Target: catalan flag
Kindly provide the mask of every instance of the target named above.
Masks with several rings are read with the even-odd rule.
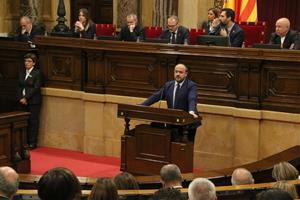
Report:
[[[234,10],[236,15],[235,19],[238,23],[238,21],[249,22],[256,22],[257,20],[257,0],[224,0],[224,8],[230,8]]]
[[[240,10],[239,21],[248,22],[256,22],[257,20],[257,1],[255,0],[242,0]]]
[[[224,3],[223,8],[230,8],[235,11],[235,21],[239,21],[240,5],[242,0],[224,0]]]

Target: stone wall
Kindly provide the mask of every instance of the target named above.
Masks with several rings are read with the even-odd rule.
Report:
[[[204,170],[209,170],[235,166],[255,161],[279,152],[296,145],[300,145],[300,114],[294,114],[268,111],[252,110],[229,107],[199,104],[198,108],[203,118],[202,125],[197,131],[194,150],[194,167]],[[137,104],[143,101],[143,98],[139,98],[111,95],[92,94],[83,92],[48,88],[43,89],[44,100],[42,109],[39,145],[67,149],[76,150],[91,154],[99,155],[120,157],[120,139],[124,129],[124,120],[117,117],[117,103],[130,104]],[[131,121],[131,128],[143,122]],[[163,102],[161,105],[166,106]]]

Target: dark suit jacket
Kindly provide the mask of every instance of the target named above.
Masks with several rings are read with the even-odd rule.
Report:
[[[296,50],[300,50],[300,34],[298,34],[297,36],[297,40],[296,38],[294,49]]]
[[[32,41],[33,38],[37,35],[42,35],[46,32],[45,31],[41,26],[37,25],[32,25],[32,29],[29,35],[23,34],[21,32],[21,28],[20,26],[17,30],[17,35],[16,40],[19,41],[23,42]]]
[[[182,26],[179,26],[177,32],[176,44],[184,44],[185,40],[189,41],[189,30],[186,28]],[[171,31],[168,29],[165,30],[161,33],[160,38],[161,39],[169,40],[171,44],[170,37],[171,39]]]
[[[229,35],[230,39],[230,46],[233,47],[242,47],[244,40],[244,33],[243,29],[241,29],[239,25],[235,23],[231,30]]]
[[[188,79],[186,79],[181,87],[176,101],[177,103],[174,108],[186,111],[186,112],[193,111],[198,114],[197,107],[197,84],[192,81]],[[160,90],[155,93],[145,101],[141,104],[144,105],[149,106],[156,102],[160,100],[166,100],[167,102],[168,108],[173,108],[173,94],[175,83],[174,79],[173,81],[166,82],[165,84]]]
[[[42,78],[41,74],[39,70],[35,68],[34,67],[27,79],[25,81],[26,71],[24,68],[19,74],[19,81],[17,93],[17,98],[18,102],[22,97],[23,99],[23,89],[25,89],[25,96],[24,96],[28,102],[28,104],[41,104],[42,97],[41,94]]]
[[[288,49],[289,49],[292,44],[295,43],[296,43],[296,41],[298,37],[298,32],[293,30],[289,30],[286,35],[285,39],[283,43],[283,48]],[[281,44],[281,37],[279,36],[274,32],[273,34],[272,32],[269,43],[272,44]]]
[[[95,34],[96,34],[96,24],[92,22],[89,22],[89,26],[87,30],[85,31],[80,32],[79,34],[79,32],[75,32],[75,36],[78,37],[79,37],[81,32],[82,35],[82,38],[91,39],[93,39]]]
[[[123,26],[121,29],[120,33],[119,33],[117,38],[119,39],[117,40],[124,41],[137,41],[138,36],[140,40],[145,40],[145,33],[144,28],[143,28],[138,25],[134,28],[134,29],[132,33],[130,31],[128,27],[129,26]]]

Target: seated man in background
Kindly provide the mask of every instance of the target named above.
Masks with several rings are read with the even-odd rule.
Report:
[[[247,169],[243,168],[238,168],[233,171],[231,181],[232,185],[236,185],[253,184],[254,182],[254,180],[252,174]]]
[[[297,39],[298,39],[298,33],[295,31],[290,29],[290,23],[289,19],[285,18],[279,18],[276,23],[276,27],[275,32],[271,34],[270,40],[269,43],[272,44],[280,44],[281,46],[281,48],[288,49],[293,49]]]
[[[127,23],[128,24],[122,27],[120,32],[118,35],[118,40],[123,41],[132,41],[145,40],[145,33],[144,28],[138,25],[138,21],[137,16],[136,14],[131,14],[126,17]]]
[[[190,184],[188,188],[188,194],[189,200],[215,200],[217,199],[215,185],[209,180],[205,178],[195,178]]]
[[[10,167],[0,167],[0,200],[8,200],[13,199],[13,197],[16,193],[18,189],[19,181],[19,177],[15,170]]]
[[[242,47],[244,40],[244,33],[243,29],[240,28],[238,24],[235,23],[235,13],[232,9],[228,8],[225,8],[221,10],[220,18],[221,24],[221,26],[220,35],[223,36],[229,37],[229,46],[234,47]]]
[[[32,41],[33,38],[37,35],[43,35],[45,31],[44,28],[41,27],[37,25],[34,25],[31,20],[28,16],[22,16],[19,22],[20,26],[17,30],[17,33],[16,40],[23,42]]]
[[[188,43],[189,39],[189,30],[179,24],[179,18],[176,16],[173,15],[169,17],[167,21],[167,26],[168,28],[161,33],[160,38],[161,39],[166,39],[170,41],[169,43],[174,44],[181,44]]]

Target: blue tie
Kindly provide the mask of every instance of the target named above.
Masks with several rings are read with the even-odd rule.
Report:
[[[173,107],[174,109],[177,104],[177,101],[180,88],[180,84],[178,83],[176,83],[176,89],[173,102]]]

